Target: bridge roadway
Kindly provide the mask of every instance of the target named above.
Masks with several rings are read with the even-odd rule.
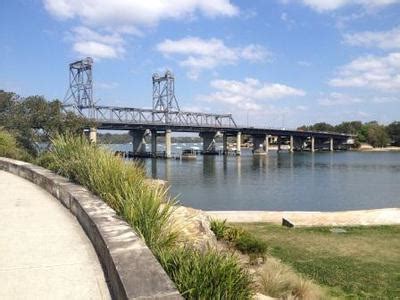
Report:
[[[129,130],[133,138],[133,154],[136,156],[146,155],[144,136],[151,131],[152,141],[152,149],[151,153],[155,156],[157,152],[157,136],[165,136],[166,151],[165,155],[167,158],[171,156],[171,132],[198,132],[203,139],[203,154],[216,154],[215,139],[216,135],[223,135],[223,152],[227,154],[228,150],[227,137],[236,137],[236,145],[242,144],[242,134],[252,136],[254,154],[267,154],[271,142],[278,144],[278,150],[281,150],[281,144],[288,144],[290,152],[308,150],[312,152],[319,150],[328,150],[333,151],[337,149],[347,149],[342,146],[354,136],[347,134],[324,132],[294,130],[290,129],[263,128],[259,127],[229,126],[210,124],[187,124],[168,122],[129,122],[118,120],[103,120],[97,119],[96,129],[113,130]],[[93,128],[90,133],[92,141],[96,139],[96,132]],[[240,147],[237,147],[236,154],[240,156]]]
[[[101,299],[111,299],[103,271],[94,249],[91,243],[76,219],[51,195],[36,185],[13,174],[0,170],[0,281],[0,299]]]

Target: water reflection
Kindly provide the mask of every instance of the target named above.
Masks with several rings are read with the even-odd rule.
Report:
[[[389,207],[400,207],[400,153],[356,153],[352,152],[318,153],[303,153],[271,152],[266,156],[253,156],[250,151],[243,150],[241,157],[229,156],[200,156],[195,160],[190,161],[170,160],[156,160],[150,159],[144,160],[149,176],[169,180],[171,187],[171,193],[175,195],[180,194],[179,200],[184,204],[198,208],[212,210],[319,210],[323,211],[357,209]]]

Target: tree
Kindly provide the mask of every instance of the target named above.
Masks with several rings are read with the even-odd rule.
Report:
[[[16,138],[19,145],[23,147],[32,155],[37,155],[37,143],[44,142],[48,142],[50,138],[54,136],[58,133],[63,133],[67,132],[80,133],[85,128],[91,127],[94,125],[82,117],[78,116],[71,112],[64,112],[60,101],[56,100],[49,102],[42,96],[32,96],[25,98],[19,97],[13,93],[8,93],[0,90],[0,125],[13,133]]]
[[[361,121],[351,121],[349,122],[343,122],[340,124],[335,126],[335,131],[341,133],[357,134],[361,129],[363,124],[362,123]]]
[[[396,146],[400,146],[400,122],[396,121],[397,122],[393,122],[386,127],[386,130],[390,140],[391,140],[391,143]]]
[[[374,147],[383,147],[387,146],[389,142],[389,138],[386,131],[385,127],[383,125],[379,125],[375,120],[364,125],[366,129],[366,141],[371,145]]]

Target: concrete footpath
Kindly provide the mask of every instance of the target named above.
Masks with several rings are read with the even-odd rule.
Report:
[[[34,184],[8,172],[0,171],[0,299],[111,299],[100,263],[91,243],[75,218],[53,196]]]
[[[282,219],[284,218],[294,225],[297,226],[335,226],[382,225],[400,225],[400,208],[386,208],[384,209],[358,210],[351,211],[329,212],[291,211],[207,211],[206,213],[212,218],[216,218],[222,220],[226,219],[228,222],[237,223],[264,222],[269,223],[282,224]]]

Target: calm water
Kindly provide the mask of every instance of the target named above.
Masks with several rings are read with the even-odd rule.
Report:
[[[171,193],[179,196],[180,202],[189,206],[206,210],[317,210],[326,211],[393,207],[400,207],[400,153],[360,153],[356,152],[314,153],[278,153],[271,151],[267,157],[253,157],[250,151],[242,150],[242,157],[204,156],[198,156],[197,160],[190,161],[170,160],[156,160],[148,159],[144,160],[149,176],[168,180],[171,185]],[[118,149],[129,149],[130,145],[120,145]]]

